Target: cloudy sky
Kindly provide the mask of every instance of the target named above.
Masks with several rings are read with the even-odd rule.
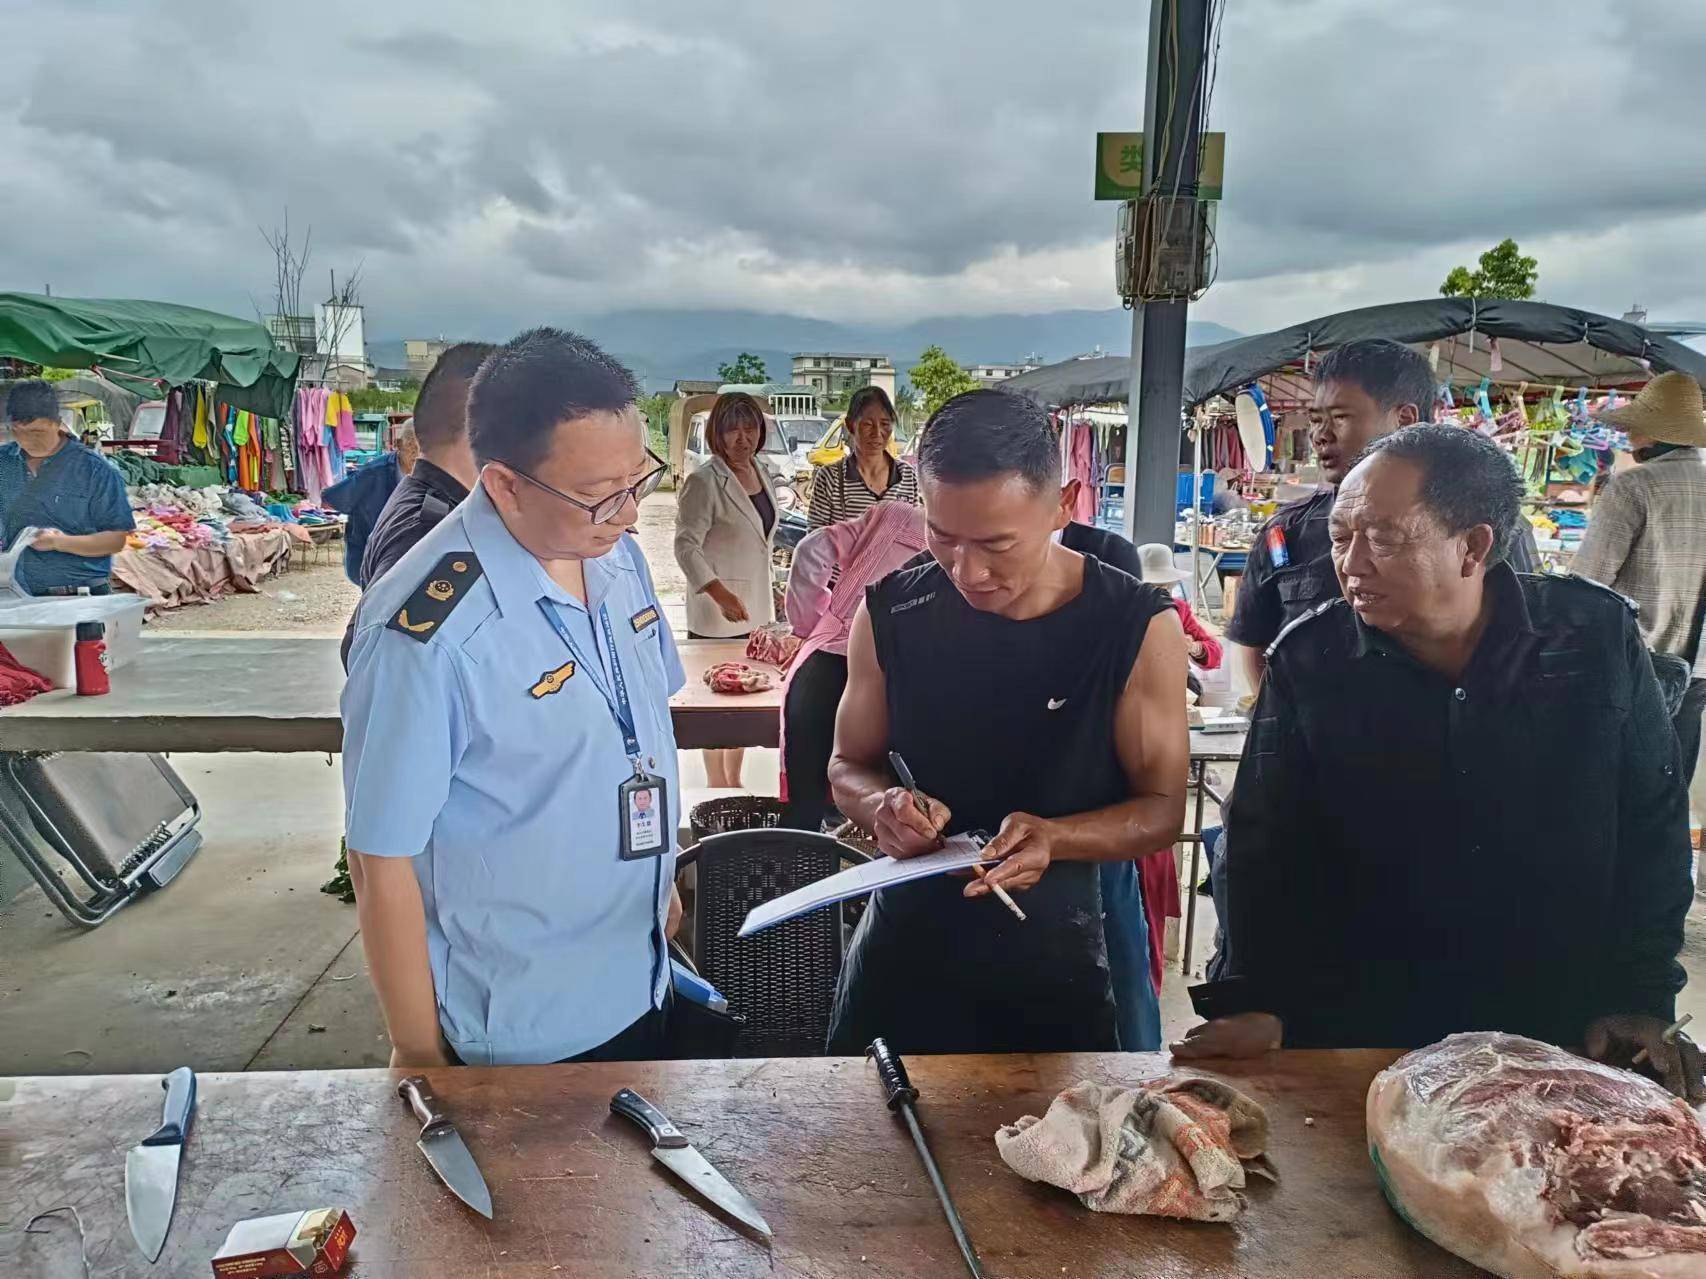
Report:
[[[370,338],[432,332],[502,334],[527,323],[625,308],[731,307],[885,323],[938,315],[1111,306],[1111,206],[1090,200],[1094,131],[1141,127],[1145,7],[1127,0],[706,3],[702,0],[307,0],[264,6],[226,0],[0,0],[9,57],[0,85],[0,288],[172,299],[250,315],[270,295],[271,262],[257,225],[313,225],[312,291],[328,269],[363,264]],[[1449,268],[1509,234],[1540,259],[1542,298],[1618,314],[1637,299],[1657,318],[1706,319],[1706,10],[1701,0],[1229,0],[1210,126],[1229,134],[1220,281],[1192,314],[1250,332],[1348,306],[1431,295]]]

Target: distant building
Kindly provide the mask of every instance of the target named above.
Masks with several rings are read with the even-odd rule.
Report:
[[[299,355],[313,355],[317,349],[316,324],[315,317],[275,314],[267,317],[266,326],[276,344]]]
[[[378,367],[373,370],[372,384],[376,389],[387,392],[399,392],[406,381],[412,380],[413,376],[409,368],[396,368]]]
[[[966,372],[975,378],[985,388],[993,388],[1010,379],[1040,366],[1038,360],[1020,363],[978,364],[963,366]]]
[[[437,361],[454,343],[444,340],[413,339],[404,341],[404,351],[409,380],[421,382]]]
[[[886,355],[869,353],[818,352],[793,354],[792,359],[792,381],[795,385],[811,387],[822,396],[833,397],[865,385],[879,386],[893,398],[896,385],[896,370]]]
[[[325,380],[343,390],[356,389],[370,384],[373,370],[366,353],[363,307],[358,304],[343,304],[332,299],[315,307],[316,354],[326,363]]]
[[[679,398],[687,398],[694,395],[703,394],[717,394],[721,388],[722,382],[714,380],[692,379],[677,379],[674,383],[674,394]]]
[[[817,416],[819,412],[817,391],[811,387],[797,384],[765,383],[751,383],[747,384],[725,383],[715,388],[722,393],[745,393],[768,401],[773,416],[780,418]]]

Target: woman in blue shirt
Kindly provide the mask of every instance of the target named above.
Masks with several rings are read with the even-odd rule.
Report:
[[[17,583],[34,595],[107,594],[110,590],[111,556],[124,546],[127,535],[135,526],[120,472],[100,455],[68,436],[61,427],[57,394],[49,382],[36,380],[17,383],[9,393],[6,409],[14,441],[0,447],[0,515],[6,547],[26,527],[38,530],[16,568]]]

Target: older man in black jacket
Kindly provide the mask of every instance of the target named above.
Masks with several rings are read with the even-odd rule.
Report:
[[[1507,457],[1475,431],[1424,424],[1375,442],[1343,483],[1331,515],[1331,559],[1344,595],[1297,620],[1276,640],[1227,820],[1226,978],[1193,991],[1199,1011],[1213,1018],[1174,1049],[1182,1057],[1255,1054],[1272,1047],[1412,1047],[1461,1031],[1495,1028],[1586,1048],[1590,1055],[1627,1066],[1643,1048],[1666,1085],[1693,1100],[1706,1100],[1699,1054],[1686,1037],[1664,1040],[1684,978],[1676,959],[1692,894],[1686,801],[1676,742],[1632,608],[1618,595],[1579,579],[1517,575],[1502,563],[1521,488]]]

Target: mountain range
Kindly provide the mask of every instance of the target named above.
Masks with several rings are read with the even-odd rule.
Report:
[[[771,381],[790,381],[792,354],[807,351],[884,353],[891,358],[901,382],[926,346],[939,345],[962,364],[1038,362],[1051,363],[1100,349],[1116,355],[1130,350],[1130,313],[1120,309],[1009,315],[939,317],[899,326],[848,324],[777,313],[712,310],[636,310],[565,319],[563,325],[593,338],[630,366],[649,391],[668,390],[679,378],[716,379],[718,367],[747,351],[762,360]],[[1211,322],[1189,322],[1189,345],[1207,345],[1242,336],[1235,331]],[[404,366],[402,338],[369,342],[369,358],[382,367]]]

